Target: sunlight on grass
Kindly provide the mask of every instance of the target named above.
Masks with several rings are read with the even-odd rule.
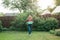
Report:
[[[13,32],[4,32],[0,33],[0,40],[60,40],[60,37],[50,34],[47,32],[32,32],[31,36],[29,36],[27,32],[17,32],[11,31]]]

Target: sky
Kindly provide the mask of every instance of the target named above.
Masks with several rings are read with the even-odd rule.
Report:
[[[0,0],[0,12],[7,13],[16,13],[20,11],[17,10],[13,10],[15,11],[9,10],[9,9],[4,7],[2,4],[2,0]]]
[[[54,0],[38,0],[38,7],[39,5],[41,9],[43,10],[46,9],[49,5],[52,9],[53,8],[55,7],[55,3]]]
[[[38,0],[37,4],[39,7],[40,8],[43,10],[47,8],[49,5],[51,8],[55,7],[54,0]],[[14,11],[7,9],[9,8],[3,8],[5,7],[1,4],[2,2],[2,0],[0,0],[0,12],[7,13],[16,13],[20,11],[16,10],[12,10]]]

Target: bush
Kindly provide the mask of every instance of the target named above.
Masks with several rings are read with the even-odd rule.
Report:
[[[34,23],[33,24],[32,30],[41,31],[48,31],[53,29],[58,28],[58,20],[54,18],[51,17],[47,18],[42,18],[38,16],[34,15],[33,18]],[[22,30],[27,30],[27,28],[26,21],[25,21],[27,18],[29,14],[27,13],[22,13],[16,16],[16,20],[12,21],[11,24],[12,24],[10,28],[12,30],[19,30],[17,31]]]
[[[2,28],[2,31],[10,31],[10,29],[8,28]]]
[[[56,29],[58,30],[51,30],[49,31],[52,35],[53,34],[57,36],[60,36],[60,29]]]
[[[0,33],[2,30],[2,22],[0,20]]]
[[[53,30],[48,31],[52,34],[55,34],[55,31]]]
[[[35,17],[34,20],[34,24],[33,25],[36,31],[37,30],[42,30],[40,31],[44,30],[43,26],[44,27],[43,25],[45,21],[44,20],[44,19],[37,17]]]
[[[55,34],[56,36],[60,36],[60,28],[59,30],[55,30]]]
[[[44,25],[46,30],[48,30],[48,31],[53,29],[54,31],[57,27],[58,29],[58,20],[54,18],[47,18],[45,24]]]
[[[11,30],[15,30],[19,31],[22,30],[26,30],[26,22],[25,22],[27,18],[28,14],[29,13],[22,13],[18,15],[17,15],[15,20],[10,23],[12,24],[10,28]]]
[[[33,25],[35,28],[35,30],[48,31],[54,29],[58,27],[58,20],[54,18],[49,17],[51,18],[48,18],[44,19],[46,18],[35,17],[34,20],[34,24]]]

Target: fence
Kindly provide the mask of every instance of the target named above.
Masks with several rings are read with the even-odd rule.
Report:
[[[3,27],[8,27],[12,24],[9,23],[15,19],[15,16],[2,16],[4,17],[0,17],[0,19],[2,22]]]
[[[12,24],[10,24],[12,20],[13,21],[15,18],[15,16],[2,16],[4,17],[0,17],[0,19],[2,22],[3,27],[8,27]],[[55,17],[57,20],[58,18],[59,24],[60,27],[60,15],[44,15],[39,17],[45,17],[43,18],[50,17]]]

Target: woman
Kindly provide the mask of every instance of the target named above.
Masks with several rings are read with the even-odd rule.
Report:
[[[29,15],[27,19],[27,23],[28,29],[29,34],[31,34],[32,30],[33,19],[31,15]]]

